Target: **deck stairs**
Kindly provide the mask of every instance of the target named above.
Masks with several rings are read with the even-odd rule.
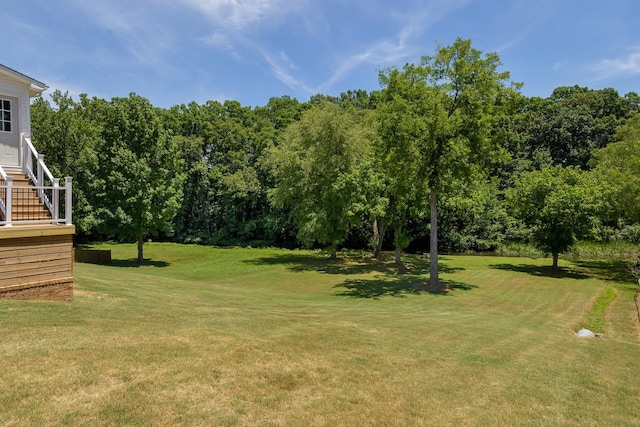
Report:
[[[35,223],[51,223],[52,215],[41,199],[35,186],[27,176],[19,169],[9,169],[5,167],[6,174],[13,179],[12,200],[12,216],[13,224],[17,226],[32,225]],[[5,215],[0,210],[0,220],[5,221]]]
[[[72,177],[66,177],[62,180],[54,177],[44,162],[44,156],[38,153],[28,135],[22,134],[22,162],[21,166],[14,166],[0,165],[0,226],[7,227],[23,225],[72,225]]]

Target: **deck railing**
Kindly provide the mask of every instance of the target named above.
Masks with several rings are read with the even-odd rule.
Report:
[[[11,176],[0,166],[0,210],[2,214],[0,225],[7,226],[25,224],[53,224],[72,225],[72,177],[66,177],[62,188],[60,184],[60,179],[54,178],[44,162],[44,156],[38,153],[28,136],[22,134],[22,173],[27,176],[33,185],[27,186],[15,186]],[[14,207],[20,207],[15,219],[13,217]],[[34,192],[38,196],[34,198]]]
[[[5,220],[11,221],[11,209],[7,210],[7,195],[10,200],[11,197],[12,178],[8,176],[2,167],[0,165],[0,211]]]
[[[53,176],[45,164],[43,155],[38,153],[28,136],[22,135],[23,143],[23,161],[22,165],[23,171],[36,187],[44,187],[48,185],[52,186],[54,181]],[[41,200],[51,212],[52,208],[52,201],[48,198],[46,193],[40,188],[38,192]]]

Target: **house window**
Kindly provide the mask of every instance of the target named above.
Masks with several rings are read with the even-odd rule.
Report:
[[[12,115],[11,102],[8,100],[0,98],[0,131],[8,132],[12,132]]]

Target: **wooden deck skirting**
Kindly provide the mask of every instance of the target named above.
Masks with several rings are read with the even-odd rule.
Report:
[[[33,226],[0,227],[0,298],[7,299],[67,300],[73,299],[73,252],[72,237],[75,232],[75,226],[40,225],[42,226]]]

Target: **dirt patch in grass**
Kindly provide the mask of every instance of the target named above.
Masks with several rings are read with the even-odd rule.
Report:
[[[88,291],[83,289],[78,289],[77,286],[74,290],[74,297],[78,297],[86,299],[95,300],[102,300],[121,301],[125,300],[124,298],[116,297],[103,292]]]

